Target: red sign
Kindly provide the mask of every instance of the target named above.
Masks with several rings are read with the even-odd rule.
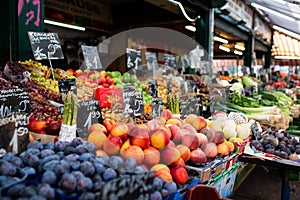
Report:
[[[117,88],[116,87],[112,88],[98,88],[96,89],[94,95],[96,99],[97,97],[99,104],[100,108],[109,107],[111,107],[114,103],[118,103],[122,104],[122,92],[121,88]]]

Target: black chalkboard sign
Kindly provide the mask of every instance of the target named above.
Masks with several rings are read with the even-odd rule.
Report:
[[[41,60],[50,59],[48,60],[55,59],[62,59],[64,58],[59,38],[57,33],[34,32],[33,32],[28,32],[28,34],[34,58],[37,60]]]
[[[81,46],[84,58],[86,68],[89,69],[102,69],[102,65],[100,59],[98,51],[97,46],[89,46],[83,45]]]
[[[194,80],[186,80],[188,93],[196,93],[197,91],[197,82]]]
[[[132,85],[128,85],[124,86],[124,89],[122,93],[123,104],[124,110],[124,114],[125,118],[130,118],[128,117],[133,116],[135,108],[135,87]]]
[[[187,97],[180,97],[179,100],[179,108],[182,120],[183,119],[185,119],[188,114],[188,108]]]
[[[102,118],[100,108],[97,99],[93,99],[86,101],[80,102],[79,101],[78,106],[77,125],[76,130],[78,136],[84,139],[87,139],[88,135],[88,129],[92,124],[97,123],[102,123]]]
[[[14,113],[21,113],[21,112],[25,113],[29,115],[31,109],[30,102],[28,94],[28,91],[22,88],[17,88],[13,89],[6,89],[0,90],[0,118],[4,118],[10,116]]]
[[[137,69],[139,65],[140,67],[142,63],[141,52],[141,51],[133,49],[128,48],[126,49],[127,61],[127,68],[130,69],[134,69],[132,68]]]
[[[135,103],[134,116],[139,116],[144,113],[144,104],[142,91],[135,91]]]
[[[176,57],[174,55],[168,54],[164,54],[164,59],[165,67],[168,68],[176,68]]]
[[[27,90],[22,88],[16,88],[14,89],[6,89],[0,90],[0,148],[4,149],[7,151],[11,151],[17,153],[25,150],[27,145],[29,141],[28,132],[29,134],[28,128],[30,111],[31,111],[30,101]]]
[[[163,109],[162,108],[163,103],[161,98],[152,98],[152,117],[153,119],[160,116]]]
[[[195,96],[192,96],[188,98],[188,114],[194,114],[198,116],[200,116],[201,112],[201,100],[199,99]]]
[[[130,200],[134,199],[145,200],[149,200],[150,198],[150,193],[152,192],[155,173],[155,172],[151,171],[153,172],[139,173],[135,174],[121,177],[110,181],[103,185],[101,193],[102,195],[102,200],[112,199],[115,200]]]
[[[58,85],[60,94],[66,94],[70,91],[74,93],[75,94],[77,94],[76,85],[76,79],[74,78],[70,78],[72,79],[64,79],[58,80]]]
[[[158,93],[158,87],[157,80],[155,80],[149,79],[148,82],[148,94],[152,96],[153,97],[157,97]]]

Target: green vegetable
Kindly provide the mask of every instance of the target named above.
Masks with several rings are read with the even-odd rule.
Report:
[[[235,91],[235,92],[232,93],[229,97],[229,101],[234,104],[244,107],[260,107],[260,105],[258,101],[250,97],[243,96],[239,93]]]
[[[245,88],[252,86],[255,86],[257,92],[257,86],[258,86],[257,82],[255,82],[252,78],[245,76],[243,76],[241,80],[242,84],[244,84]]]
[[[276,106],[271,106],[255,108],[247,107],[243,107],[229,102],[228,101],[226,105],[230,108],[241,112],[242,112],[246,114],[251,114],[255,113],[264,115],[265,114],[280,114],[281,112],[281,110]]]

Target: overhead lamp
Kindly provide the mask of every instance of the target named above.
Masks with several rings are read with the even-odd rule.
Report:
[[[283,0],[273,0],[275,1],[282,4],[286,4],[287,2]]]
[[[194,32],[196,31],[196,27],[191,25],[186,25],[185,28],[186,29],[191,31]]]
[[[276,25],[273,25],[273,29],[274,29],[281,32],[293,37],[300,39],[300,35],[296,33],[283,28]]]
[[[227,52],[230,52],[230,49],[222,45],[221,46],[220,44],[219,49]]]
[[[278,59],[291,59],[300,60],[300,57],[298,56],[276,56],[273,58]]]
[[[237,45],[237,43],[234,47],[239,50],[244,51],[245,49],[245,47],[240,45]]]
[[[243,52],[236,50],[234,50],[234,54],[241,55],[243,55]]]
[[[46,24],[48,24],[62,27],[67,28],[78,30],[83,31],[85,31],[85,27],[78,26],[64,23],[59,22],[45,19],[44,22]]]
[[[294,18],[290,17],[279,12],[268,8],[255,3],[251,3],[251,7],[252,6],[254,7],[270,13],[271,13],[280,17],[288,20],[293,22],[296,21]]]
[[[199,18],[201,17],[199,16],[197,16],[197,17],[193,19],[189,17],[184,8],[182,4],[181,3],[181,2],[174,0],[168,0],[168,1],[173,3],[177,5],[178,5],[184,16],[187,20],[193,22],[197,20]]]
[[[212,38],[216,41],[218,41],[223,43],[228,44],[228,40],[225,39],[217,36],[215,36]]]

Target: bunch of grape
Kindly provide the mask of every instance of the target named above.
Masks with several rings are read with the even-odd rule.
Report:
[[[53,105],[42,95],[38,93],[34,92],[29,92],[29,100],[30,98],[32,112],[35,119],[44,120],[48,118],[52,120],[57,120],[61,119],[61,116],[57,107]]]

